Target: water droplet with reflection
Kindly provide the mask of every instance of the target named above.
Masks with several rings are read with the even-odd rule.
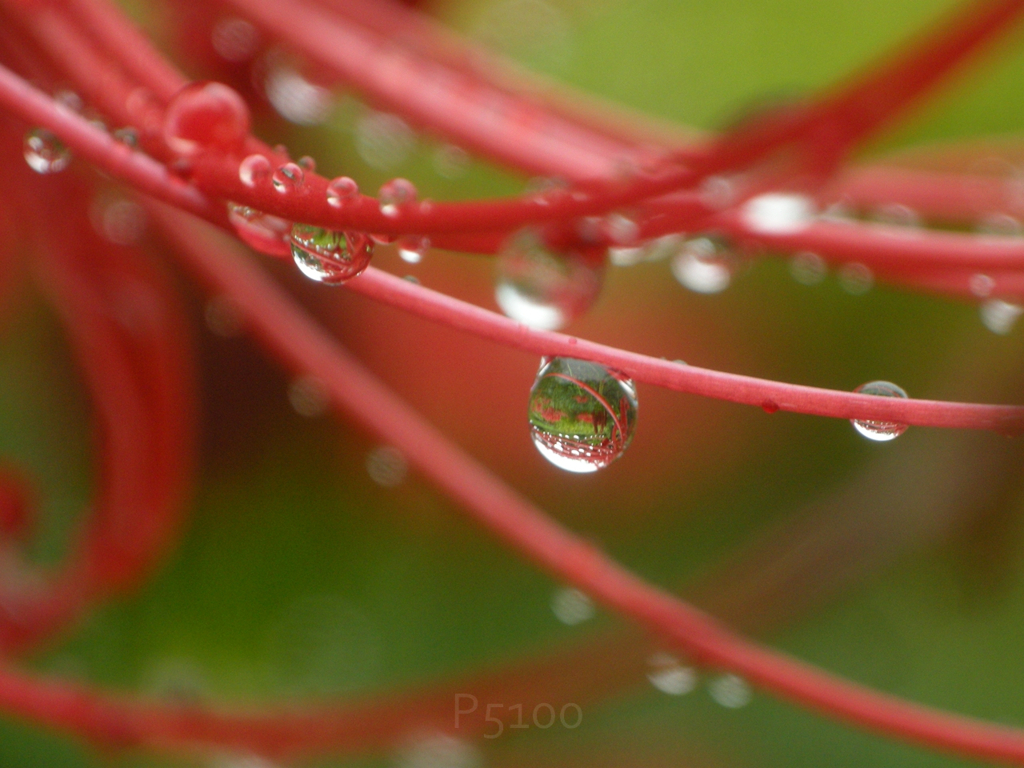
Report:
[[[904,423],[853,419],[851,422],[858,433],[871,440],[878,442],[891,441],[905,432],[908,426]],[[883,397],[908,398],[907,393],[899,386],[887,381],[872,381],[858,387],[853,391],[857,393]]]

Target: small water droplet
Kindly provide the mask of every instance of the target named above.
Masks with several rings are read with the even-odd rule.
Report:
[[[433,163],[435,171],[442,177],[453,180],[462,177],[468,169],[471,162],[470,155],[460,147],[452,144],[444,144],[436,148],[433,154]]]
[[[214,26],[211,33],[211,43],[216,53],[224,60],[235,63],[245,62],[253,58],[259,48],[260,42],[259,34],[256,28],[246,20],[234,17],[220,19]]]
[[[696,687],[698,680],[698,673],[691,667],[685,666],[673,655],[663,652],[659,652],[651,655],[648,661],[649,670],[646,677],[655,688],[669,695],[680,696],[692,692]]]
[[[403,261],[412,264],[419,263],[430,249],[430,240],[426,236],[405,236],[399,239],[398,244],[398,252]]]
[[[326,193],[326,198],[329,205],[336,208],[340,208],[346,200],[354,199],[358,195],[359,191],[358,185],[352,178],[345,176],[341,176],[333,179],[328,183]]]
[[[676,279],[685,287],[697,293],[712,294],[721,292],[729,286],[732,276],[732,255],[724,242],[720,238],[704,236],[686,241],[679,252],[672,258],[671,269]]]
[[[84,110],[84,103],[82,99],[76,92],[64,89],[55,93],[53,98],[56,104],[60,107],[68,111],[79,114]]]
[[[988,297],[992,292],[995,287],[995,281],[991,276],[979,273],[975,273],[969,279],[969,288],[972,294],[977,297],[982,298]]]
[[[216,82],[196,82],[186,86],[171,98],[164,113],[163,132],[164,141],[173,153],[183,157],[190,157],[208,148],[231,152],[241,147],[249,131],[250,117],[248,106],[239,94],[229,86]]]
[[[327,410],[330,404],[330,395],[325,385],[318,377],[308,375],[297,378],[289,385],[288,398],[292,407],[299,415],[309,418],[315,418],[323,415]]]
[[[274,51],[269,54],[264,85],[264,91],[268,100],[281,117],[297,125],[316,125],[325,122],[329,116],[334,105],[334,97],[330,90],[312,83],[288,62],[285,56],[278,51]]]
[[[998,299],[991,299],[980,306],[979,311],[981,319],[986,328],[994,333],[1001,335],[1009,334],[1017,320],[1024,311],[1021,306]]]
[[[827,263],[817,254],[810,252],[801,252],[794,255],[789,264],[790,272],[794,280],[803,285],[811,286],[821,283],[826,277],[828,270]]]
[[[379,203],[381,212],[386,216],[391,217],[397,216],[402,208],[416,200],[417,192],[415,185],[409,180],[402,178],[394,178],[382,185],[379,191]]]
[[[762,401],[761,407],[766,413],[771,414],[775,413],[779,410],[779,406],[777,402],[771,399],[766,399]]]
[[[753,694],[747,682],[742,678],[734,674],[723,674],[708,682],[708,693],[715,702],[724,707],[734,709],[745,707],[752,701]]]
[[[414,275],[404,275],[402,279],[415,285],[421,285],[420,279]]]
[[[874,283],[874,275],[870,268],[863,264],[852,262],[843,265],[838,271],[837,276],[841,289],[850,294],[856,296],[863,295],[870,291]]]
[[[742,207],[741,216],[745,224],[751,231],[763,234],[776,235],[794,234],[803,231],[813,223],[817,212],[813,201],[806,195],[791,193],[766,193],[751,198]]]
[[[357,120],[355,127],[355,143],[357,152],[364,162],[376,169],[386,171],[398,166],[406,160],[416,144],[416,135],[406,122],[396,115],[382,112],[368,111]]]
[[[539,452],[558,468],[577,473],[589,473],[605,467],[622,455],[632,439],[637,417],[637,399],[634,383],[623,375],[592,362],[571,358],[553,357],[541,367],[530,393],[529,412],[532,439]]]
[[[539,205],[546,207],[564,200],[568,194],[569,182],[559,177],[536,177],[529,180],[524,189],[524,195],[530,198]]]
[[[23,150],[25,160],[31,169],[40,174],[56,173],[65,169],[71,161],[71,152],[54,134],[44,128],[37,128],[29,131],[25,136]]]
[[[285,194],[297,189],[303,185],[305,177],[304,171],[298,164],[289,162],[278,167],[274,172],[272,176],[272,184],[275,190],[280,193]]]
[[[871,213],[871,219],[880,224],[910,230],[911,234],[922,225],[921,217],[915,210],[906,205],[893,203],[876,207]]]
[[[622,213],[612,213],[605,217],[603,224],[604,231],[611,242],[619,246],[631,246],[637,243],[640,231],[640,227],[634,219]]]
[[[980,234],[997,237],[1020,237],[1024,232],[1020,220],[1010,215],[1002,213],[994,213],[985,216],[979,221],[975,230]]]
[[[293,224],[285,220],[250,207],[231,202],[228,202],[228,216],[240,239],[256,251],[273,256],[286,256],[292,254],[287,238]]]
[[[597,299],[603,280],[603,269],[580,252],[559,253],[547,247],[535,230],[528,229],[515,234],[505,245],[497,263],[496,302],[507,316],[532,327],[547,330],[559,330],[589,309]]]
[[[306,172],[311,173],[315,172],[316,166],[316,161],[312,156],[304,155],[298,159],[297,164]]]
[[[139,145],[139,137],[138,132],[134,127],[122,127],[115,130],[112,135],[115,140],[129,148],[136,149]]]
[[[907,430],[907,425],[896,422],[890,422],[852,419],[851,422],[858,433],[871,440],[878,442],[890,441],[903,434]],[[884,397],[892,397],[905,399],[909,396],[900,386],[887,381],[872,381],[857,387],[854,392],[862,394]]]
[[[243,159],[239,165],[239,179],[242,184],[249,188],[253,188],[260,184],[265,183],[271,174],[271,164],[269,159],[261,154],[252,154]]]
[[[334,231],[306,224],[295,224],[292,228],[290,238],[292,255],[297,266],[304,275],[318,282],[329,284],[340,284],[360,274],[369,264],[373,250],[373,243],[363,233]]]
[[[408,473],[408,464],[402,452],[391,446],[379,446],[368,453],[366,461],[366,469],[371,479],[380,486],[388,488],[396,487],[404,481]]]
[[[556,618],[565,625],[574,626],[589,620],[595,615],[596,611],[593,601],[587,594],[573,587],[564,587],[555,591],[551,600],[551,609]]]

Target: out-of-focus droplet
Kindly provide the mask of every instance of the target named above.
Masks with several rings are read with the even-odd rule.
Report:
[[[250,128],[250,114],[247,104],[237,92],[228,86],[217,82],[198,82],[187,85],[171,98],[164,113],[163,137],[171,151],[182,157],[190,157],[208,148],[231,153],[241,148]]]
[[[56,104],[60,107],[71,112],[78,114],[82,113],[85,105],[82,99],[76,92],[64,89],[55,93],[53,98]]]
[[[412,264],[419,263],[430,249],[430,239],[423,236],[402,236],[398,241],[398,252],[403,261]]]
[[[194,661],[182,658],[168,657],[158,660],[146,674],[142,687],[148,694],[156,698],[181,704],[189,703],[194,704],[202,701],[210,695],[209,684],[203,671]]]
[[[723,674],[708,682],[708,693],[715,702],[724,707],[732,709],[737,709],[748,705],[752,700],[753,694],[748,683],[742,678],[733,674]]]
[[[548,248],[535,230],[527,229],[516,234],[505,244],[497,264],[496,301],[503,312],[509,317],[532,327],[547,330],[559,330],[589,309],[597,299],[603,280],[603,265],[596,264],[583,253],[572,251],[563,254]]]
[[[742,207],[741,216],[744,223],[753,232],[771,235],[784,235],[797,233],[809,227],[814,221],[817,211],[812,199],[805,195],[793,193],[765,193],[749,199]]]
[[[881,421],[852,419],[851,422],[858,433],[871,440],[878,442],[890,441],[903,434],[907,430],[907,425],[902,423]],[[908,395],[900,386],[887,381],[872,381],[857,387],[853,392],[874,396],[907,399]]]
[[[720,210],[732,205],[736,198],[736,183],[728,177],[715,175],[709,177],[702,182],[699,193],[701,202],[713,209]]]
[[[1024,229],[1020,220],[1010,215],[1002,213],[994,213],[985,216],[977,223],[976,230],[979,234],[997,237],[1018,237],[1024,234]]]
[[[132,126],[118,128],[112,133],[112,137],[117,141],[127,147],[133,149],[139,148],[139,138],[138,131]]]
[[[259,32],[254,25],[243,19],[236,17],[227,17],[216,22],[211,33],[211,43],[216,53],[227,62],[239,63],[251,60],[259,50],[260,42]]]
[[[218,756],[213,764],[213,768],[278,768],[277,764],[260,756],[240,754],[233,754],[231,755],[222,755]]]
[[[317,125],[326,121],[334,105],[334,98],[331,91],[309,81],[280,54],[276,53],[269,57],[266,78],[264,82],[264,91],[268,100],[281,117],[297,125]]]
[[[864,295],[870,291],[874,283],[874,275],[870,268],[863,264],[852,262],[844,264],[838,271],[837,276],[841,289],[853,296]]]
[[[316,161],[312,156],[304,155],[298,159],[297,163],[304,172],[311,173],[315,172],[316,168]]]
[[[462,177],[467,171],[471,162],[471,157],[466,151],[457,145],[449,144],[444,144],[436,148],[433,154],[433,163],[435,171],[442,177],[453,180]]]
[[[369,238],[359,232],[342,232],[304,224],[296,224],[292,226],[290,238],[292,255],[297,266],[304,275],[315,281],[327,284],[340,284],[356,276],[366,269],[372,256],[373,245]]]
[[[143,208],[133,200],[120,197],[109,197],[100,195],[96,198],[90,208],[90,219],[95,231],[107,240],[118,245],[134,245],[141,241],[145,233],[147,224],[146,214]]]
[[[406,178],[394,178],[381,185],[379,192],[379,204],[381,212],[386,216],[391,217],[397,216],[403,207],[415,201],[417,196],[417,190],[414,184]]]
[[[366,468],[371,480],[381,486],[388,488],[396,487],[404,481],[408,473],[408,463],[400,450],[391,446],[379,446],[368,453],[366,461]]]
[[[297,378],[289,385],[288,394],[289,402],[296,413],[307,418],[315,418],[325,414],[330,404],[330,395],[323,381],[315,376],[308,375]]]
[[[662,652],[653,654],[648,660],[649,669],[647,676],[650,683],[657,689],[669,695],[678,696],[692,692],[696,687],[698,680],[698,674],[693,668],[683,665],[677,658],[670,654]]]
[[[972,274],[968,282],[971,293],[978,298],[984,298],[990,296],[995,287],[995,281],[991,276],[980,273]]]
[[[992,299],[985,302],[980,306],[979,311],[982,322],[988,330],[1000,335],[1009,334],[1017,320],[1024,311],[1021,306],[998,299]]]
[[[42,128],[31,129],[25,136],[23,150],[26,162],[32,170],[40,174],[56,173],[65,169],[71,161],[71,151],[51,132]]]
[[[244,324],[242,315],[236,304],[226,296],[214,296],[207,301],[204,310],[204,319],[209,330],[217,336],[224,338],[234,338],[241,334]]]
[[[359,192],[358,184],[351,178],[346,176],[341,176],[333,179],[328,183],[326,193],[326,198],[329,205],[336,208],[340,208],[348,200],[355,199]]]
[[[726,289],[731,282],[733,261],[732,254],[720,238],[706,236],[687,240],[672,259],[671,266],[672,273],[680,284],[696,293],[711,294],[718,293]]]
[[[271,164],[269,159],[261,154],[251,154],[242,160],[239,165],[239,179],[242,184],[249,188],[253,188],[267,181],[271,174]]]
[[[359,118],[355,126],[355,144],[358,155],[370,166],[381,171],[388,171],[402,164],[408,158],[416,143],[416,135],[407,123],[398,116],[382,112],[368,111]]]
[[[291,255],[291,249],[287,239],[292,227],[291,223],[278,217],[270,215],[253,208],[235,203],[228,202],[228,216],[240,239],[256,251],[269,255],[281,257]]]
[[[286,194],[298,189],[304,184],[305,176],[304,172],[298,164],[289,162],[278,167],[273,173],[271,179],[274,189],[281,194]]]
[[[821,283],[825,278],[828,272],[827,263],[817,254],[810,252],[799,252],[792,257],[789,264],[790,272],[794,280],[803,285],[811,286]]]
[[[468,742],[446,734],[432,733],[420,735],[412,739],[400,750],[396,760],[396,768],[480,768],[483,762],[479,752]]]
[[[590,473],[607,466],[622,455],[628,446],[635,430],[637,414],[637,400],[635,386],[630,379],[619,373],[592,362],[570,358],[555,357],[545,362],[538,374],[530,393],[529,418],[533,442],[540,453],[557,468],[576,473]]]
[[[640,227],[634,219],[622,213],[611,213],[604,218],[603,225],[604,232],[611,242],[619,246],[632,246],[637,244],[640,231]]]
[[[872,210],[870,215],[871,219],[877,223],[893,227],[906,229],[911,234],[922,225],[921,217],[915,210],[906,205],[893,203],[879,206]]]
[[[596,611],[593,601],[587,594],[573,587],[564,587],[557,590],[553,595],[551,601],[551,609],[556,618],[565,625],[574,626],[589,620],[595,615]]]

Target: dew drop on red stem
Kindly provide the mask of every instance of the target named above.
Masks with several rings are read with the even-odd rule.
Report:
[[[306,224],[295,224],[292,228],[290,238],[292,256],[298,269],[307,277],[317,282],[334,285],[343,283],[364,271],[369,264],[373,251],[373,242],[363,233],[334,231]]]
[[[415,202],[417,195],[417,189],[411,181],[403,178],[394,178],[382,185],[379,191],[379,203],[381,212],[387,217],[397,217],[403,207]]]
[[[196,82],[183,87],[169,102],[164,115],[163,136],[168,147],[179,156],[189,157],[209,149],[227,152],[234,152],[240,149],[248,134],[250,126],[250,113],[247,105],[240,95],[229,86],[216,82]]]
[[[637,417],[637,397],[634,383],[624,375],[593,362],[571,358],[555,357],[544,361],[530,393],[529,418],[532,441],[542,456],[558,468],[575,473],[590,473],[607,466],[622,455],[632,439]]]
[[[430,241],[427,237],[416,235],[401,237],[398,241],[398,252],[401,259],[407,263],[414,264],[419,263],[430,249]]]
[[[907,425],[897,422],[852,419],[851,422],[858,433],[871,440],[878,442],[890,441],[903,434],[907,430]],[[857,393],[883,397],[907,399],[908,395],[900,386],[887,381],[872,381],[858,387],[853,391]]]
[[[679,659],[671,654],[664,652],[657,652],[648,657],[648,666],[647,679],[657,690],[672,696],[680,696],[691,692],[696,688],[699,678],[696,670],[681,663]]]
[[[240,239],[256,251],[269,255],[279,257],[288,256],[291,252],[287,237],[291,229],[291,222],[250,207],[231,202],[227,204],[229,219]]]
[[[71,161],[71,151],[53,133],[46,129],[37,128],[29,131],[25,136],[23,148],[24,158],[31,169],[40,174],[46,174],[57,173],[64,170]]]
[[[576,251],[560,252],[548,247],[535,230],[525,229],[513,236],[505,245],[497,262],[496,301],[506,316],[532,327],[544,330],[556,330],[565,326],[588,310],[597,299],[603,282],[603,265]]]
[[[305,180],[305,173],[298,164],[289,162],[278,167],[273,173],[271,178],[274,189],[281,194],[287,194],[301,188]]]
[[[328,183],[326,191],[326,198],[329,205],[336,208],[340,208],[348,200],[355,199],[359,192],[358,184],[351,178],[346,176],[341,176],[333,179]]]
[[[243,159],[239,165],[239,179],[242,184],[250,188],[254,188],[261,184],[265,183],[270,177],[272,167],[269,159],[263,155],[259,154],[252,154]]]
[[[752,690],[746,680],[734,674],[728,673],[719,676],[708,682],[707,689],[710,696],[718,705],[731,709],[738,709],[746,706],[751,703],[753,696]]]
[[[556,618],[565,625],[572,626],[580,624],[592,618],[597,611],[591,598],[585,593],[573,587],[562,587],[553,594],[551,601],[551,609]]]
[[[770,235],[783,235],[794,234],[804,230],[812,224],[817,214],[817,210],[811,198],[803,194],[774,192],[758,195],[745,202],[741,210],[741,218],[746,227],[754,232]]]

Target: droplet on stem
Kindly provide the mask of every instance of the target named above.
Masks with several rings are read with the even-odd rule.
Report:
[[[698,681],[697,672],[691,667],[685,666],[673,655],[663,652],[652,654],[648,661],[649,670],[647,676],[650,683],[657,689],[669,695],[678,696],[684,695],[694,690]]]
[[[253,188],[260,184],[264,183],[270,177],[271,171],[271,164],[269,159],[263,155],[259,154],[252,154],[243,159],[239,165],[239,179],[242,184],[249,188]]]
[[[417,191],[415,185],[409,180],[402,178],[394,178],[382,185],[379,191],[379,203],[381,212],[386,216],[393,217],[398,215],[402,207],[416,201]]]
[[[577,625],[592,618],[596,611],[593,601],[587,594],[573,587],[564,587],[557,590],[551,598],[551,609],[556,618],[564,624],[571,626]]]
[[[429,238],[422,236],[414,235],[410,236],[401,237],[398,242],[398,252],[403,261],[412,264],[419,263],[430,248],[430,242]]]
[[[812,224],[817,213],[814,203],[808,196],[794,193],[765,193],[752,198],[743,205],[741,215],[744,223],[751,231],[763,234],[774,235],[794,234],[807,228]]]
[[[335,208],[339,208],[348,200],[353,199],[358,195],[359,191],[358,185],[352,178],[345,176],[341,176],[333,179],[327,184],[326,197],[328,204]]]
[[[824,280],[828,272],[827,263],[817,254],[810,252],[800,252],[793,256],[789,264],[791,276],[800,284],[810,286],[819,284]]]
[[[575,473],[590,473],[607,466],[622,455],[631,441],[635,428],[637,413],[636,391],[633,382],[622,374],[590,361],[568,358],[556,357],[545,361],[531,390],[529,404],[529,418],[533,442],[541,455],[558,468]]]
[[[228,202],[228,216],[240,239],[256,251],[273,256],[287,256],[292,252],[286,238],[293,227],[288,221],[247,206]]]
[[[289,162],[278,167],[274,172],[272,176],[272,184],[275,190],[282,194],[286,194],[301,187],[304,183],[305,175],[303,170],[298,164]]]
[[[290,235],[291,251],[296,265],[304,275],[315,281],[333,285],[342,283],[360,274],[369,264],[373,250],[373,244],[363,233],[334,231],[306,224],[293,224]]]
[[[903,434],[907,430],[907,425],[897,422],[852,419],[851,422],[858,433],[871,440],[878,442],[890,441]],[[857,387],[854,392],[862,394],[884,397],[892,397],[905,399],[909,396],[900,386],[887,381],[872,381]]]
[[[26,162],[32,170],[40,174],[58,173],[66,168],[71,160],[71,152],[53,133],[46,129],[36,128],[28,132],[25,136],[23,150]]]

